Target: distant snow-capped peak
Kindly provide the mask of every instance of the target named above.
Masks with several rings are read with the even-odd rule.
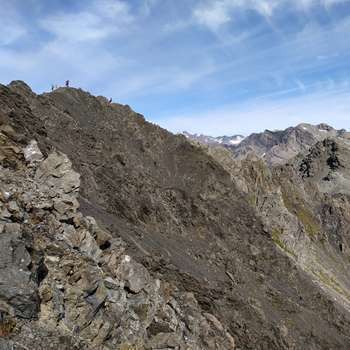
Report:
[[[206,144],[209,144],[213,145],[218,144],[226,146],[236,146],[241,143],[244,139],[245,137],[241,135],[226,136],[222,136],[216,137],[199,134],[192,134],[185,131],[184,130],[183,135],[186,137],[191,140]]]

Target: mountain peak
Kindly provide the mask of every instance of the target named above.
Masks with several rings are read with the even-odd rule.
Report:
[[[35,94],[32,90],[29,85],[27,85],[24,81],[18,80],[14,80],[7,86],[13,91],[26,98],[31,98],[36,95]]]

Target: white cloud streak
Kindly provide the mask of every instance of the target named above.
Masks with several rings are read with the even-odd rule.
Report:
[[[117,0],[100,0],[95,2],[84,11],[77,13],[62,13],[56,14],[40,21],[42,28],[46,31],[52,34],[59,40],[75,42],[96,41],[124,32],[133,21],[133,17],[130,13],[130,9],[126,2],[122,2]]]
[[[0,38],[0,46],[2,46],[9,45],[14,43],[25,36],[26,32],[26,31],[25,27],[11,21],[5,20],[3,18],[0,22],[1,31]]]
[[[193,11],[193,18],[195,23],[204,26],[213,31],[217,31],[222,26],[234,20],[237,12],[254,11],[269,20],[278,10],[293,8],[306,11],[310,10],[317,5],[328,9],[333,6],[339,4],[349,2],[350,0],[207,0],[201,2]]]
[[[10,4],[0,1],[1,14],[0,19],[0,26],[1,30],[0,35],[0,46],[7,46],[12,44],[23,38],[27,33],[25,26],[21,23],[20,19],[16,13],[10,5]]]

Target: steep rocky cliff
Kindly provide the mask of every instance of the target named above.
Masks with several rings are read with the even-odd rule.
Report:
[[[94,97],[81,90],[62,88],[48,94],[36,95],[23,82],[13,82],[8,87],[0,85],[0,119],[3,131],[17,147],[14,160],[3,159],[2,172],[16,171],[19,175],[7,174],[6,179],[26,178],[16,187],[33,186],[32,192],[58,202],[33,210],[20,210],[30,218],[24,223],[11,216],[3,219],[21,225],[29,225],[27,232],[33,239],[18,236],[15,241],[25,246],[28,253],[22,263],[16,258],[8,262],[12,269],[23,270],[30,282],[25,290],[25,301],[18,309],[30,314],[29,318],[16,310],[15,300],[6,289],[0,296],[6,326],[2,343],[28,341],[23,346],[40,349],[52,344],[53,348],[71,349],[73,345],[100,349],[198,349],[234,349],[233,341],[238,349],[347,349],[350,345],[349,335],[350,317],[346,306],[321,287],[287,249],[281,249],[282,238],[276,237],[257,206],[266,190],[265,184],[273,189],[278,178],[267,169],[265,174],[259,171],[256,182],[251,159],[234,180],[234,167],[216,159],[205,150],[190,143],[182,136],[175,136],[156,126],[150,124],[127,106],[112,104],[102,97]],[[73,193],[63,191],[59,168],[69,169],[69,162],[62,153],[67,154],[81,180],[79,195],[76,199],[78,186],[72,186]],[[32,164],[23,161],[21,148],[35,147],[31,140],[37,141],[45,159]],[[253,183],[258,193],[254,196],[248,193]],[[26,197],[16,204],[21,208],[26,202]],[[337,166],[337,160],[331,160],[332,167]],[[96,223],[85,216],[95,216]],[[77,212],[77,199],[82,215]],[[9,203],[3,203],[9,213]],[[68,195],[70,200],[60,199]]]
[[[265,227],[278,247],[288,255],[293,260],[335,300],[349,310],[350,306],[350,277],[348,268],[350,257],[349,221],[350,179],[350,143],[347,139],[337,137],[324,139],[312,146],[306,154],[300,154],[285,165],[270,168],[263,159],[256,157],[249,157],[241,161],[236,161],[230,151],[217,148],[206,148],[207,152],[217,159],[232,176],[232,181],[246,194],[251,205],[262,219]]]

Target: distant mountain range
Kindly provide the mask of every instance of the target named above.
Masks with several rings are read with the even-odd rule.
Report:
[[[189,139],[211,146],[222,146],[231,150],[235,159],[243,159],[250,155],[265,159],[268,164],[272,165],[285,163],[299,153],[304,152],[319,141],[332,137],[350,140],[350,133],[344,129],[338,130],[324,123],[316,125],[303,123],[294,127],[290,127],[284,130],[280,130],[274,131],[266,130],[260,133],[254,133],[246,137],[239,135],[218,137],[214,137],[203,135],[191,134],[186,132],[182,133]]]
[[[241,135],[226,136],[222,136],[216,137],[199,134],[192,134],[188,132],[184,131],[183,133],[188,139],[193,141],[197,141],[204,144],[213,145],[234,146],[238,145],[239,144],[243,141],[245,137]]]

